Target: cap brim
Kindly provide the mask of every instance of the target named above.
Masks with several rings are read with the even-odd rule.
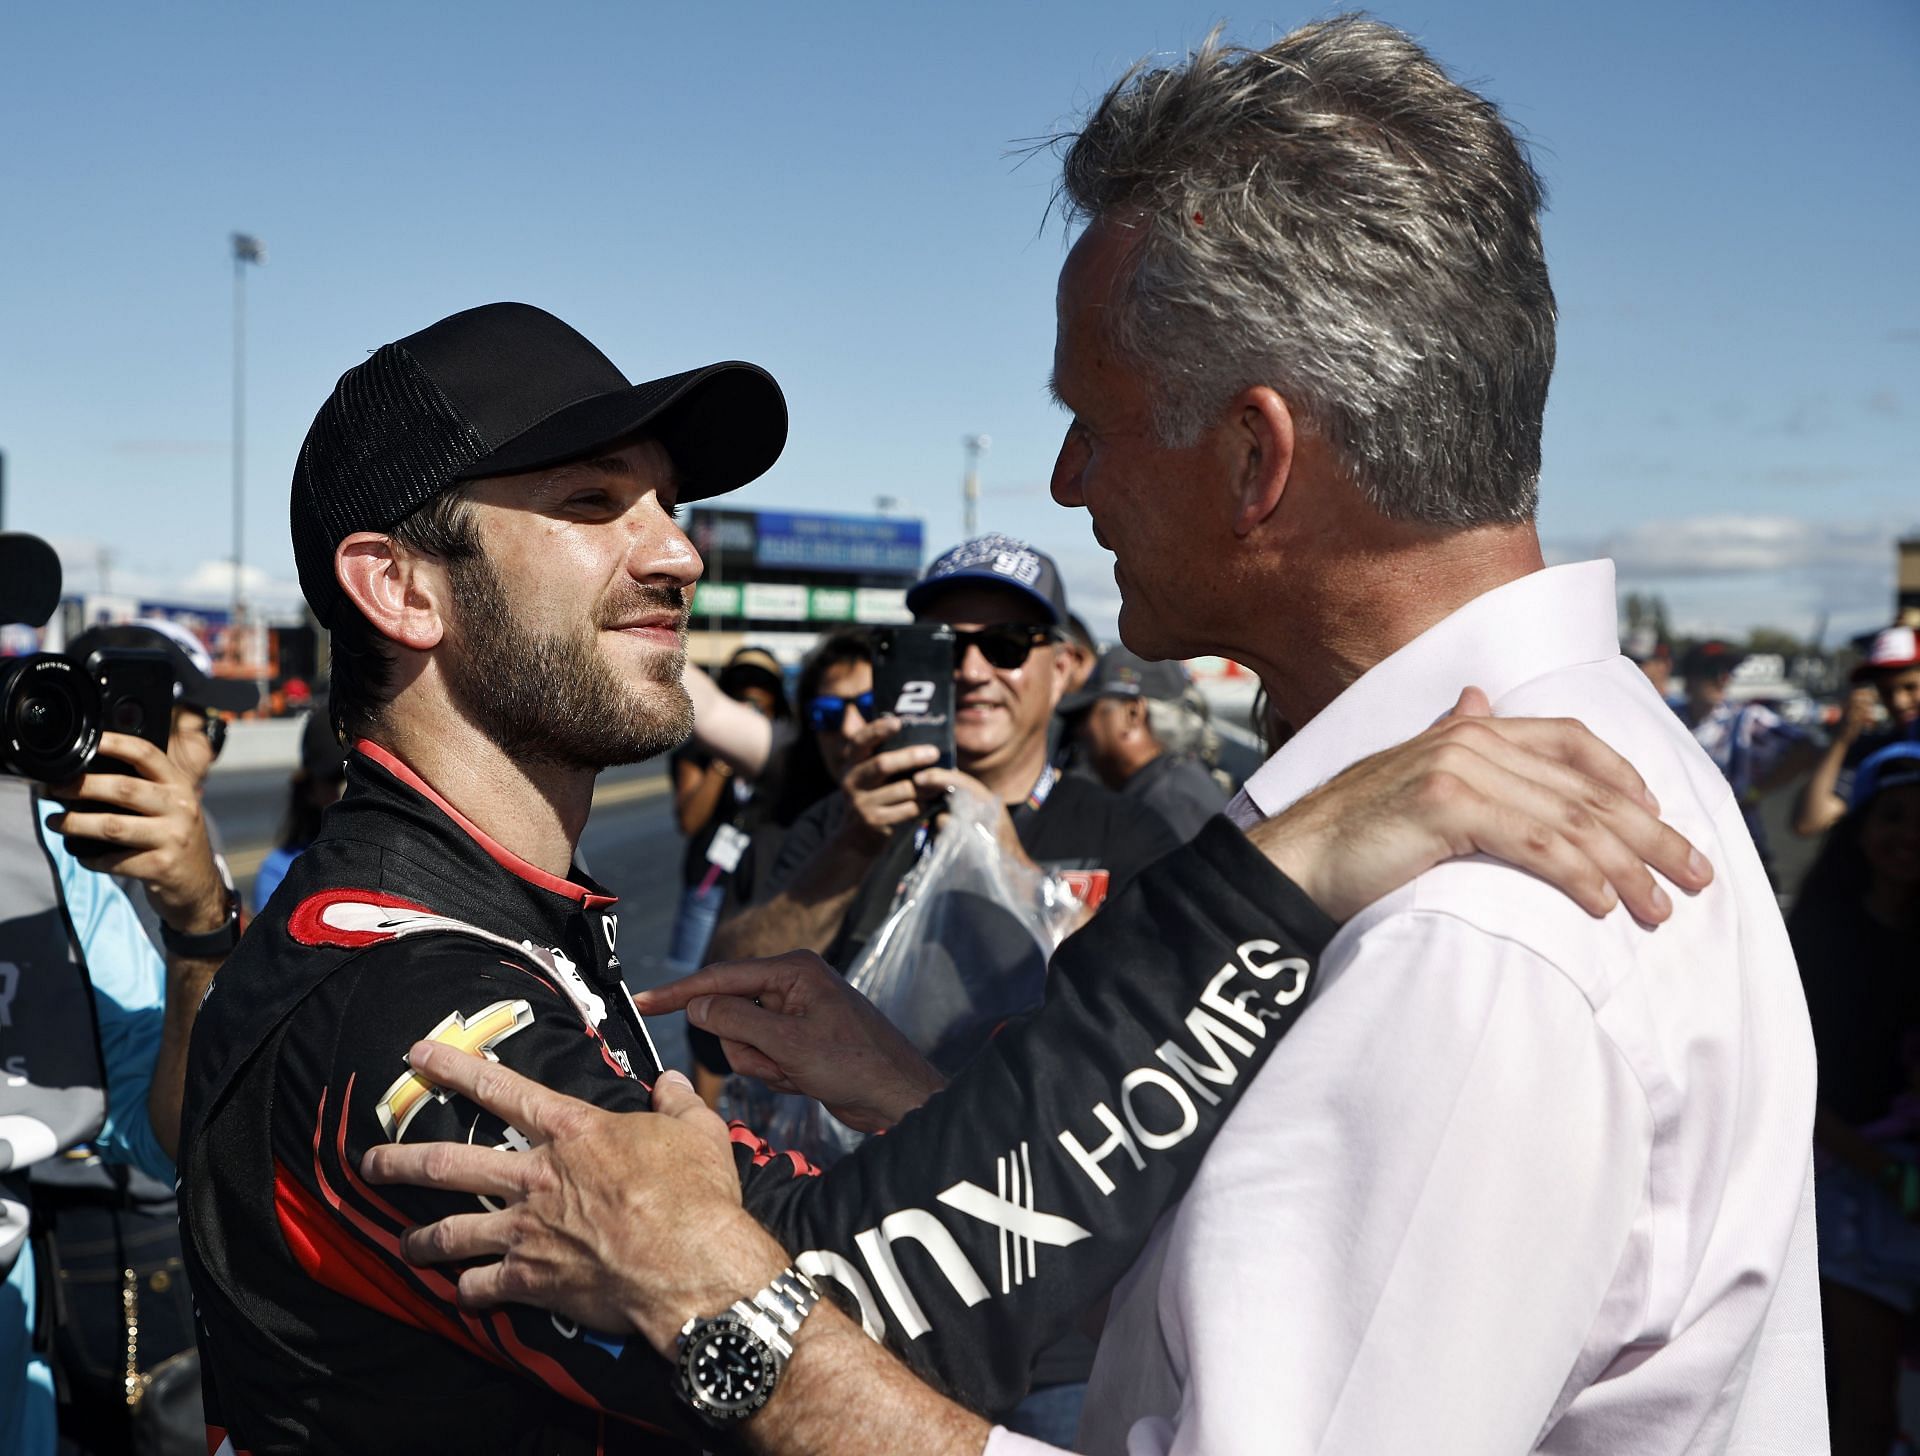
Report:
[[[1850,674],[1850,681],[1856,684],[1867,681],[1882,674],[1906,671],[1916,666],[1920,666],[1920,656],[1903,661],[1878,663],[1864,662],[1856,666]]]
[[[181,701],[199,707],[227,713],[242,713],[254,710],[260,703],[259,685],[254,681],[207,677],[195,671],[192,679],[182,679]]]
[[[985,569],[964,568],[930,580],[924,580],[909,588],[904,599],[908,610],[918,613],[942,591],[959,584],[978,583],[1001,587],[1025,595],[1043,610],[1046,625],[1060,626],[1063,618],[1052,602],[1039,592],[1001,574]]]
[[[788,419],[783,393],[771,376],[757,365],[728,361],[579,401],[526,428],[459,474],[458,479],[517,474],[580,459],[643,433],[658,437],[667,450],[681,479],[678,501],[695,501],[736,489],[763,475],[777,460],[787,439]]]
[[[1084,690],[1063,696],[1055,711],[1061,716],[1074,716],[1091,708],[1103,694],[1097,691]]]

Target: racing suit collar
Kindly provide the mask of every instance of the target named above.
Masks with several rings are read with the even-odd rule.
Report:
[[[365,737],[357,741],[353,748],[432,804],[450,819],[495,863],[537,888],[562,897],[587,910],[600,910],[614,906],[618,901],[576,868],[578,880],[559,878],[530,863],[480,829],[394,753]]]

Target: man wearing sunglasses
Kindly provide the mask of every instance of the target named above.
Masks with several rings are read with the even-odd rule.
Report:
[[[743,911],[717,932],[709,959],[724,960],[811,948],[844,973],[853,966],[891,913],[909,868],[932,841],[921,829],[953,795],[970,794],[997,807],[1003,851],[1013,860],[1067,877],[1089,912],[1181,839],[1156,811],[1086,778],[1060,775],[1049,761],[1049,731],[1057,706],[1069,690],[1076,662],[1064,646],[1069,616],[1063,583],[1054,560],[1021,540],[988,534],[940,555],[906,597],[918,621],[950,626],[954,633],[954,769],[933,767],[938,751],[929,745],[889,749],[900,720],[876,716],[873,694],[817,697],[803,708],[845,756],[841,791],[817,804],[789,833],[771,874],[772,897]],[[1042,1353],[1032,1372],[1033,1392],[1013,1421],[1038,1433],[1070,1436],[1093,1360],[1093,1340],[1076,1332]]]
[[[955,794],[971,794],[999,806],[1002,842],[1010,857],[1068,877],[1090,909],[1180,841],[1156,812],[1085,779],[1060,776],[1048,763],[1048,732],[1055,709],[1068,690],[1073,661],[1062,645],[1069,610],[1058,570],[1051,557],[1014,538],[989,534],[940,555],[906,597],[918,620],[954,628],[954,769],[936,768],[933,747],[888,748],[900,725],[896,718],[876,716],[871,687],[854,695],[823,695],[802,706],[830,758],[840,758],[842,791],[822,801],[789,832],[769,879],[773,894],[720,926],[708,959],[722,960],[811,948],[843,972],[855,962],[891,910],[900,881],[930,837],[917,831]]]

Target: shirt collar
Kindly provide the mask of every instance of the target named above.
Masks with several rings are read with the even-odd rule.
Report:
[[[1478,686],[1494,704],[1529,681],[1568,666],[1609,660],[1620,653],[1613,563],[1603,560],[1545,568],[1495,588],[1470,601],[1364,673],[1278,751],[1248,781],[1227,812],[1241,826],[1275,815],[1357,760],[1416,736],[1451,708],[1463,687]]]

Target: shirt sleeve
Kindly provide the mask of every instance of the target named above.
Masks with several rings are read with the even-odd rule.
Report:
[[[398,1236],[412,1226],[493,1206],[484,1198],[405,1185],[371,1187],[358,1174],[364,1151],[378,1143],[449,1141],[516,1151],[528,1146],[522,1133],[464,1099],[441,1092],[409,1071],[405,1056],[413,1041],[435,1038],[487,1056],[557,1091],[621,1112],[650,1109],[650,1087],[627,1071],[615,1046],[591,1025],[560,985],[532,965],[447,934],[378,946],[332,977],[327,995],[308,999],[280,1044],[273,1129],[276,1217],[289,1254],[309,1278],[336,1294],[429,1331],[574,1403],[653,1430],[684,1433],[689,1419],[672,1394],[670,1372],[646,1342],[579,1329],[531,1307],[511,1306],[480,1316],[461,1309],[457,1299],[458,1267],[416,1268],[400,1257]]]
[[[64,837],[43,826],[41,833],[60,878],[61,889],[90,980],[106,1078],[107,1118],[93,1144],[106,1161],[130,1164],[167,1185],[175,1180],[175,1166],[160,1144],[148,1116],[147,1100],[165,1021],[166,964],[147,935],[134,906],[111,877],[85,868],[69,852]]]
[[[980,1411],[1005,1411],[1025,1394],[1034,1361],[1127,1271],[1163,1212],[1175,1202],[1256,1071],[1308,1004],[1317,954],[1334,932],[1330,921],[1233,828],[1222,820],[1157,864],[1054,953],[1043,1008],[1003,1030],[944,1091],[817,1177],[735,1129],[746,1205],[796,1254],[801,1267],[836,1286],[869,1333],[890,1345],[923,1377]]]
[[[1403,911],[1329,951],[1320,1001],[1248,1096],[1178,1214],[1157,1287],[1131,1299],[1106,1336],[1126,1344],[1164,1338],[1166,1362],[1181,1380],[1177,1409],[1134,1423],[1123,1442],[1132,1456],[1246,1451],[1256,1430],[1262,1452],[1324,1456],[1429,1449],[1508,1451],[1532,1450],[1579,1378],[1583,1347],[1608,1318],[1627,1323],[1615,1277],[1631,1254],[1650,1172],[1651,1118],[1640,1088],[1575,987],[1536,953],[1438,913]]]

